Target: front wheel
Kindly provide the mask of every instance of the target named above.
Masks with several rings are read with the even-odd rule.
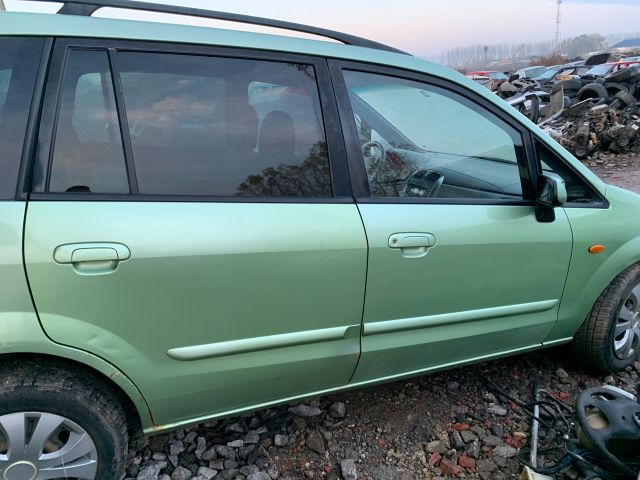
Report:
[[[618,275],[608,287],[600,296],[594,305],[587,319],[575,336],[573,344],[574,353],[578,360],[588,366],[604,372],[611,373],[623,370],[638,360],[640,352],[640,265],[636,264]]]
[[[123,478],[127,446],[127,427],[124,413],[117,399],[102,382],[83,371],[74,372],[74,367],[62,367],[54,362],[15,361],[0,365],[0,476],[3,480],[70,479],[111,480]]]

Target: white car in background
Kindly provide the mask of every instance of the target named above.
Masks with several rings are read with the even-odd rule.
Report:
[[[539,77],[545,73],[549,69],[544,66],[532,66],[517,70],[514,74],[519,76],[521,78],[534,78]]]

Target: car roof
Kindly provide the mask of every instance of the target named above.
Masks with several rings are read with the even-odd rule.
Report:
[[[494,96],[486,95],[486,90],[455,70],[406,54],[327,41],[279,35],[209,27],[147,21],[73,15],[13,12],[0,12],[0,36],[45,36],[75,38],[96,38],[174,43],[197,45],[230,47],[293,53],[388,66],[424,73],[443,79],[461,83],[495,102]]]
[[[360,60],[422,71],[426,70],[437,76],[449,77],[452,70],[409,55],[333,42],[286,36],[209,27],[147,21],[71,15],[14,12],[0,12],[0,36],[42,36],[121,39],[246,48],[296,53],[351,60]]]
[[[640,63],[640,60],[626,60],[628,61],[621,60],[623,61],[609,62],[601,65],[606,65],[611,66],[629,64],[633,64]]]

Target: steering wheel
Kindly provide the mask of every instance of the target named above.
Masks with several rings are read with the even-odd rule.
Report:
[[[386,155],[387,153],[385,148],[379,141],[371,141],[362,145],[361,149],[365,162],[366,169],[370,178],[376,178],[380,172],[383,165],[386,161]],[[371,153],[376,149],[379,150],[379,154],[377,155],[377,159],[369,162],[367,162],[367,158],[371,158]]]
[[[608,460],[619,472],[636,479],[638,472],[635,472],[608,449],[612,445],[619,445],[628,442],[631,446],[640,441],[640,404],[613,390],[602,388],[590,388],[581,393],[576,402],[576,410],[580,427],[595,451]]]

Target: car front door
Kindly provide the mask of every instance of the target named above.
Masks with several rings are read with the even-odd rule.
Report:
[[[157,425],[191,420],[347,384],[359,357],[359,342],[366,269],[366,241],[359,213],[343,177],[347,167],[338,122],[323,121],[338,114],[319,89],[331,89],[326,63],[296,56],[120,42],[108,44],[72,40],[57,41],[46,98],[25,232],[26,269],[42,325],[52,340],[94,353],[116,365],[135,382],[147,400]]]
[[[353,381],[358,382],[463,363],[539,347],[556,322],[572,249],[572,234],[564,209],[556,208],[554,222],[541,223],[536,220],[532,176],[535,164],[528,154],[530,142],[526,131],[506,115],[495,113],[471,91],[454,88],[444,82],[385,69],[333,62],[332,69],[349,151],[358,205],[370,244],[361,358]]]

